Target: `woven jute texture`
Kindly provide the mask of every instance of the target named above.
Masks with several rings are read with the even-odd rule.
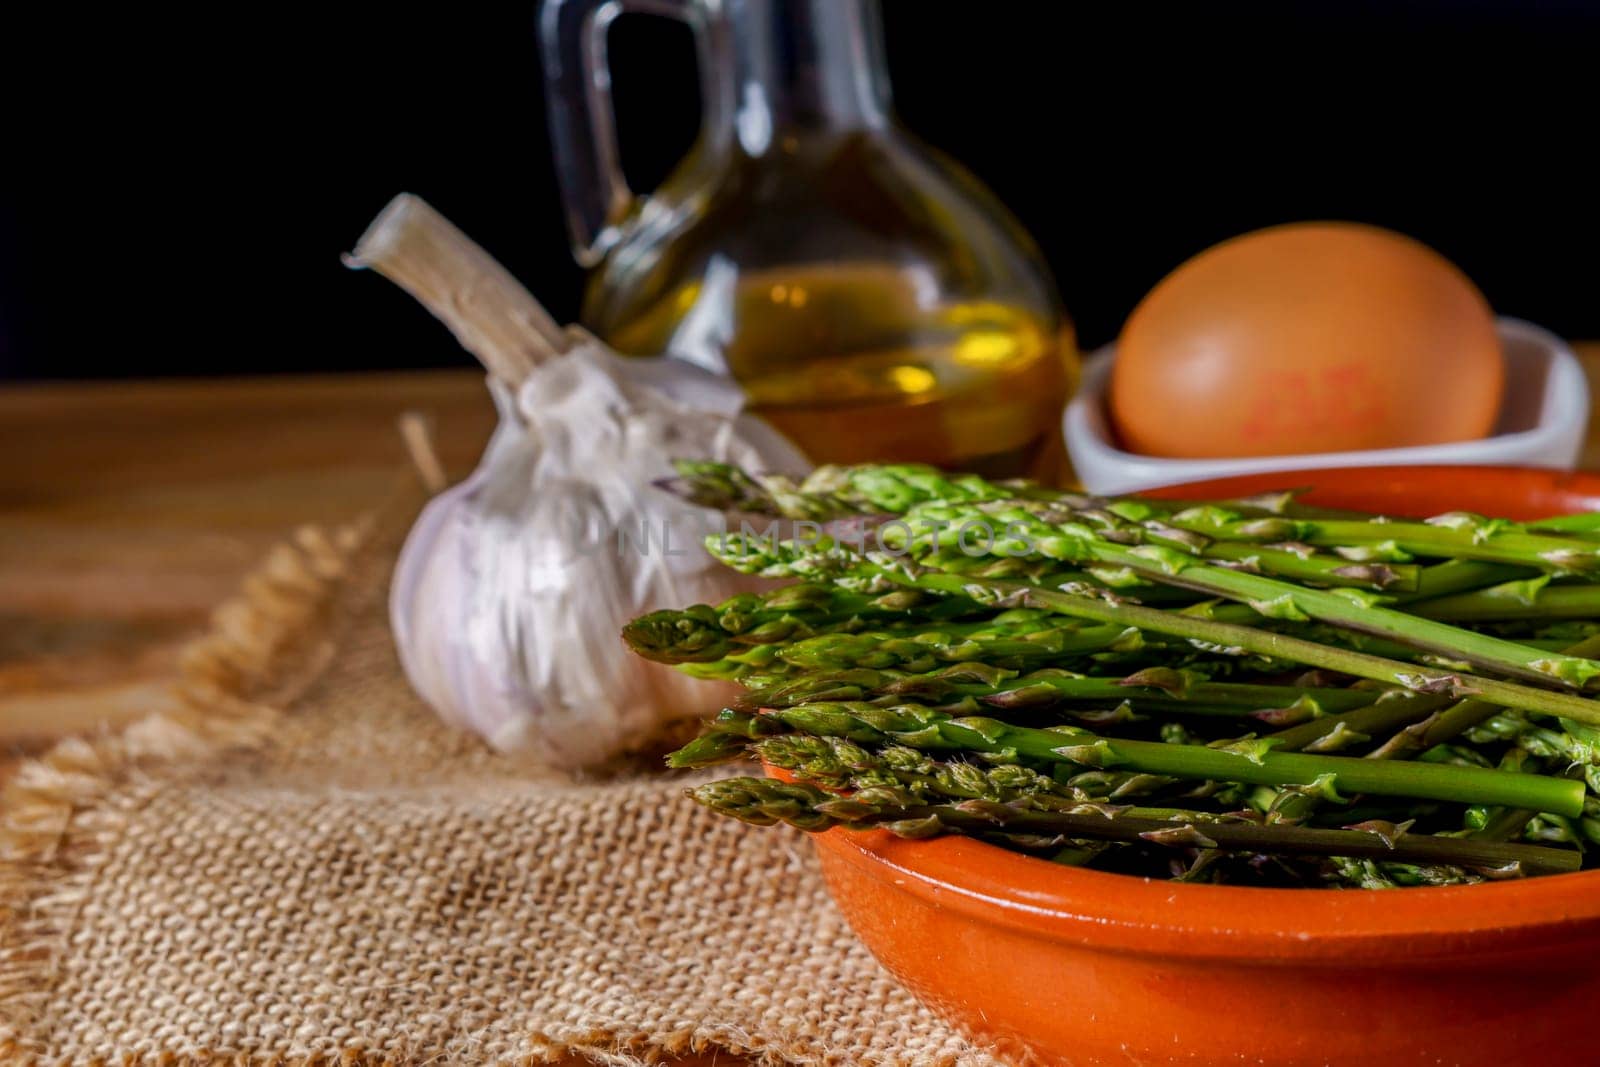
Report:
[[[989,1065],[998,1061],[964,1041],[896,985],[851,935],[821,884],[809,844],[799,834],[754,830],[708,815],[681,796],[683,781],[647,776],[583,784],[506,761],[440,725],[409,692],[393,654],[383,606],[388,572],[411,512],[405,503],[363,528],[303,533],[271,557],[185,660],[183,711],[149,719],[116,736],[67,743],[17,773],[0,802],[0,1055],[7,1063],[536,1063],[576,1053],[619,1065],[653,1061],[664,1053],[722,1048],[776,1063]]]

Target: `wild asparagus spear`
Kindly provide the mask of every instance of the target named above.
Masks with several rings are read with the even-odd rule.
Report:
[[[1091,560],[1127,568],[1154,581],[1181,586],[1244,603],[1265,616],[1301,621],[1315,619],[1437,653],[1447,654],[1502,673],[1579,688],[1600,676],[1600,662],[1550,654],[1512,642],[1386,608],[1374,597],[1355,590],[1313,589],[1280,580],[1213,565],[1178,550],[1146,544],[1129,548],[1107,540],[1089,528],[1073,521],[1055,522],[1050,512],[1023,502],[993,501],[970,505],[937,503],[917,506],[906,513],[904,523],[885,525],[882,537],[890,548],[920,551],[931,545],[954,545],[973,529],[984,531],[983,554],[1015,555],[1034,554],[1076,562]]]
[[[883,525],[878,536],[893,548],[956,548],[988,556],[1041,556],[1066,562],[1120,566],[1151,580],[1237,600],[1270,617],[1320,620],[1458,658],[1498,672],[1580,688],[1600,677],[1600,663],[1546,654],[1511,642],[1387,609],[1377,600],[1338,590],[1314,589],[1202,561],[1219,530],[1245,542],[1308,542],[1297,533],[1361,527],[1418,529],[1449,545],[1498,541],[1504,561],[1577,569],[1589,559],[1600,569],[1600,549],[1573,541],[1508,531],[1493,523],[1456,516],[1456,526],[1277,519],[1238,519],[1238,513],[1215,507],[1193,508],[1170,514],[1135,500],[1100,509],[1075,510],[1064,500],[1007,498],[1006,489],[970,475],[950,476],[891,466],[850,469],[844,483],[880,510],[906,517]],[[1386,560],[1388,539],[1353,540],[1358,560],[1341,566],[1359,571],[1363,581],[1383,587],[1394,580]],[[769,497],[767,503],[780,511],[802,498],[811,514],[822,514],[831,506],[845,514],[856,502],[819,489]],[[1254,558],[1258,566],[1270,551],[1310,566],[1294,553],[1262,547]],[[1457,551],[1444,554],[1494,560],[1496,556]],[[888,491],[870,481],[876,475],[889,480]],[[1235,564],[1253,559],[1232,553]],[[1336,565],[1324,577],[1340,573]]]
[[[977,799],[1006,804],[1023,800],[1042,810],[1070,810],[1086,802],[1100,802],[1104,799],[1017,765],[986,767],[967,762],[939,762],[912,748],[889,745],[875,753],[840,738],[791,735],[766,738],[754,746],[764,763],[790,772],[803,782],[832,791],[861,791],[887,786],[904,791],[918,803],[928,804]],[[1403,877],[1415,884],[1442,884],[1472,880],[1453,869],[1385,871],[1386,878]],[[1509,841],[1511,834],[1499,832],[1510,821],[1497,815],[1492,826],[1472,835],[1482,840]],[[1188,822],[1229,820],[1228,814],[1183,812],[1182,820]],[[1172,818],[1178,813],[1156,815],[1155,808],[1119,809],[1117,814]],[[1521,809],[1488,809],[1479,807],[1469,811],[1522,812],[1523,824],[1535,814]]]
[[[1449,742],[1496,715],[1502,709],[1492,702],[1469,697],[1401,730],[1368,756],[1378,758],[1404,758]],[[1600,636],[1592,636],[1565,647],[1568,653],[1581,656],[1600,655]],[[1574,728],[1580,730],[1591,729],[1579,726]]]
[[[1406,610],[1431,619],[1458,622],[1469,622],[1530,619],[1600,619],[1600,584],[1551,585],[1549,575],[1534,578],[1512,581],[1472,591],[1414,601],[1407,604]]]
[[[680,769],[706,767],[746,757],[770,741],[776,746],[772,751],[781,759],[784,752],[815,755],[827,748],[832,759],[857,758],[874,762],[858,764],[865,774],[873,769],[932,774],[933,759],[908,745],[892,744],[880,746],[871,753],[845,738],[794,732],[774,718],[726,709],[713,720],[707,731],[667,757],[668,766]],[[970,764],[953,772],[961,782],[970,783],[981,770],[988,788],[1015,796],[1011,791],[1047,791],[1078,799],[1106,799],[1142,794],[1171,783],[1172,779],[1135,772],[1088,771],[1051,778],[1013,761],[999,760],[980,768]],[[888,779],[880,778],[874,783],[862,782],[857,784],[881,784]]]
[[[820,700],[912,700],[934,706],[967,702],[1012,711],[1086,702],[1113,703],[1127,702],[1138,708],[1158,708],[1171,713],[1262,715],[1275,722],[1298,715],[1310,718],[1371,704],[1382,694],[1363,689],[1213,682],[1184,671],[1155,667],[1119,677],[1091,677],[1056,668],[1044,668],[1024,674],[983,663],[968,663],[919,674],[866,669],[812,673],[770,687],[745,693],[739,706],[751,709],[785,707]]]
[[[1211,536],[1250,542],[1296,542],[1350,549],[1393,546],[1398,552],[1582,572],[1600,570],[1600,547],[1563,532],[1588,533],[1600,528],[1600,515],[1588,513],[1520,524],[1459,511],[1417,523],[1297,505],[1294,492],[1264,495],[1248,501],[1191,503],[1129,498],[1107,500],[1022,482],[991,483],[975,475],[949,474],[918,464],[875,464],[852,467],[821,466],[797,485],[786,478],[754,478],[725,464],[678,463],[679,477],[672,482],[673,490],[710,505],[782,514],[806,511],[805,518],[829,518],[847,514],[900,513],[925,501],[970,502],[1011,498],[1046,501],[1077,510],[1108,509],[1137,522],[1156,517],[1175,526]]]
[[[1109,507],[1124,517],[1142,520],[1156,515],[1176,527],[1231,541],[1293,542],[1337,549],[1385,548],[1391,544],[1400,551],[1418,555],[1480,560],[1579,573],[1600,572],[1600,547],[1577,538],[1530,532],[1524,525],[1462,512],[1447,513],[1422,522],[1316,516],[1259,518],[1219,504],[1175,505],[1165,501],[1110,501]],[[856,510],[902,511],[919,502],[992,500],[1012,496],[1056,501],[1081,510],[1086,502],[1080,494],[1062,493],[1031,486],[994,485],[970,475],[944,476],[908,465],[883,465],[853,468],[822,468],[807,479],[802,489],[815,498],[829,495],[852,503]],[[1547,529],[1585,529],[1597,524],[1595,520],[1569,519],[1542,524]]]
[[[1004,667],[1027,668],[1049,662],[1068,662],[1077,657],[1113,650],[1131,651],[1144,645],[1139,631],[1116,624],[1041,626],[1011,630],[981,622],[940,627],[871,630],[855,633],[827,633],[789,643],[752,646],[707,662],[679,662],[680,669],[697,677],[730,679],[765,687],[802,672],[892,668],[909,672],[926,672],[951,663],[981,662]]]
[[[821,583],[796,583],[765,593],[743,593],[716,605],[701,605],[651,612],[627,623],[622,636],[634,651],[658,662],[710,662],[748,646],[780,644],[825,633],[886,626],[902,621],[920,626],[993,615],[991,611],[963,597],[943,598],[914,590],[895,590],[880,594],[864,594]]]
[[[1142,603],[1191,604],[1201,598],[1191,591],[1153,582],[1127,571],[1097,568],[1092,571],[1063,568],[1057,561],[1037,558],[973,556],[958,550],[935,551],[923,559],[923,564],[951,573],[983,578],[1000,578],[1024,580],[1046,588],[1059,588],[1070,584],[1098,590]]]
[[[899,744],[926,751],[956,751],[986,754],[997,762],[1033,761],[1130,771],[1181,778],[1269,785],[1317,785],[1342,793],[1364,793],[1523,807],[1565,815],[1580,814],[1585,790],[1582,782],[1451,765],[1380,761],[1273,751],[1270,743],[1241,743],[1236,750],[1105,737],[1077,727],[1026,728],[983,717],[954,717],[916,704],[885,707],[854,702],[833,702],[775,710],[762,716],[798,732],[842,738],[867,745]]]
[[[700,505],[721,511],[738,511],[823,522],[855,515],[896,513],[925,500],[977,500],[1011,495],[1022,488],[1021,483],[1006,483],[1009,488],[999,488],[975,475],[949,474],[924,465],[869,465],[858,467],[823,466],[816,469],[799,484],[783,475],[752,475],[735,466],[717,462],[681,459],[673,461],[677,477],[658,482],[658,486]],[[1069,493],[1066,498],[1080,506],[1092,506],[1094,498]]]
[[[1417,588],[1397,597],[1397,602],[1408,605],[1421,600],[1485,588],[1503,583],[1537,576],[1540,572],[1531,568],[1463,559],[1451,559],[1420,569]]]
[[[1168,514],[1164,520],[1182,529],[1229,540],[1274,542],[1290,540],[1315,546],[1349,550],[1364,546],[1394,549],[1414,555],[1467,559],[1532,567],[1547,571],[1590,574],[1600,572],[1600,546],[1572,537],[1528,532],[1524,525],[1462,512],[1439,515],[1424,522],[1291,519],[1253,519],[1215,507],[1199,507]]]
[[[915,464],[886,464],[819,468],[797,485],[786,479],[754,479],[740,470],[718,464],[682,463],[672,489],[704,503],[809,518],[829,518],[850,514],[898,514],[927,502],[962,503],[1014,499],[1045,502],[1077,511],[1103,510],[1137,523],[1152,520],[1224,541],[1265,544],[1287,542],[1346,551],[1354,559],[1370,559],[1411,554],[1528,566],[1540,571],[1600,573],[1600,547],[1577,536],[1560,536],[1563,530],[1587,532],[1600,526],[1600,518],[1572,516],[1526,525],[1457,511],[1417,523],[1281,505],[1294,494],[1278,494],[1279,514],[1260,515],[1266,498],[1230,504],[1173,502],[1134,498],[1104,499],[1017,482],[992,483],[974,475],[952,475]],[[730,493],[729,483],[738,483],[744,490]]]
[[[913,794],[887,786],[861,790],[844,798],[802,783],[784,783],[762,778],[733,778],[714,781],[688,790],[690,797],[720,813],[762,826],[782,822],[813,832],[837,826],[884,829],[915,839],[950,832],[973,834],[1009,833],[1045,837],[1138,841],[1168,846],[1382,858],[1473,867],[1516,868],[1529,875],[1576,871],[1582,859],[1576,851],[1462,838],[1355,830],[1327,830],[1265,825],[1246,820],[1171,818],[1179,812],[1086,806],[1080,811],[1043,811],[1023,805],[976,799],[949,804],[921,804]]]
[[[941,762],[910,746],[886,745],[873,751],[844,738],[797,733],[769,736],[756,741],[752,749],[766,764],[793,772],[805,780],[832,790],[856,790],[873,786],[890,785],[911,790],[919,796],[961,799],[982,798],[1008,801],[1024,796],[1047,796],[1060,803],[1073,803],[1104,798],[1019,764],[982,765],[963,761]]]
[[[727,609],[734,602],[652,612],[625,625],[622,636],[634,652],[648,659],[677,666],[699,677],[737,679],[761,686],[804,669],[840,671],[894,667],[906,671],[932,670],[941,663],[989,663],[1003,667],[1073,663],[1075,657],[1128,659],[1149,645],[1162,646],[1173,665],[1190,667],[1207,655],[1183,641],[1142,634],[1130,627],[1077,620],[1037,609],[1012,609],[972,619],[975,602],[957,596],[957,611],[943,611],[937,594],[903,590],[891,594],[858,596],[861,601],[890,601],[901,592],[921,596],[932,605],[913,621],[896,615],[871,616],[850,612],[834,616]],[[1205,618],[1227,618],[1232,607],[1241,609],[1231,617],[1257,618],[1243,605],[1203,606]],[[1229,653],[1206,665],[1212,671],[1231,670],[1245,660]]]
[[[1213,539],[1155,522],[1142,524],[1124,519],[1091,498],[1037,491],[1032,499],[1007,497],[1004,485],[993,485],[971,475],[946,476],[931,470],[915,471],[911,486],[878,486],[876,499],[830,495],[814,474],[802,489],[781,478],[755,479],[741,471],[721,464],[679,461],[680,477],[665,485],[701,504],[815,521],[860,514],[860,508],[899,515],[934,502],[947,507],[1008,502],[1017,507],[1032,504],[1093,526],[1112,528],[1125,542],[1164,545],[1229,566],[1325,585],[1401,591],[1417,589],[1421,568],[1402,563],[1353,561],[1318,555],[1303,546],[1263,545],[1258,537],[1242,543]],[[870,468],[852,468],[852,477],[870,480]],[[912,477],[913,467],[886,467],[883,472],[901,471]],[[1092,562],[1092,556],[1072,556],[1073,562]]]
[[[1542,654],[1546,651],[1430,621],[1405,618],[1372,599],[1324,589],[1310,589],[1245,572],[1259,571],[1323,584],[1418,589],[1417,571],[1384,560],[1382,546],[1356,546],[1357,562],[1316,559],[1305,546],[1213,543],[1204,535],[1166,522],[1173,514],[1162,505],[1127,499],[1104,507],[1074,510],[1084,499],[1040,490],[1033,499],[1007,498],[1007,488],[968,475],[948,477],[933,471],[892,465],[882,468],[842,468],[843,477],[881,510],[901,509],[907,521],[885,525],[880,536],[897,547],[942,550],[936,566],[971,573],[971,566],[954,567],[957,547],[969,555],[999,554],[1001,563],[1036,555],[1090,565],[1095,577],[1107,581],[1107,566],[1131,576],[1237,600],[1261,613],[1281,619],[1315,618],[1539,682],[1551,678],[1577,688],[1600,676],[1600,666]],[[777,513],[821,515],[850,513],[859,501],[828,495],[827,480],[812,476],[805,487],[775,495],[743,494],[740,503]],[[754,481],[734,468],[702,463],[683,466],[701,473],[685,479],[698,499],[716,498],[721,479]],[[1505,567],[1469,560],[1454,560],[1455,578],[1431,574],[1433,591],[1460,588],[1463,569],[1474,580],[1504,576]],[[1220,522],[1238,513],[1209,506],[1177,512]],[[1248,530],[1256,541],[1264,540],[1262,520]],[[977,552],[967,534],[978,530]],[[1221,565],[1203,563],[1208,555]]]
[[[1583,537],[1600,533],[1600,511],[1593,511],[1548,518],[1527,524],[1530,529],[1541,532],[1551,532]]]
[[[1497,704],[1600,724],[1600,703],[1573,695],[1541,690],[1477,675],[1426,670],[1416,665],[1316,643],[1284,634],[1203,618],[1191,613],[1167,611],[1055,590],[1038,589],[1026,583],[996,579],[978,580],[927,569],[900,558],[862,555],[827,539],[804,545],[733,534],[708,538],[707,550],[734,569],[763,576],[830,580],[866,589],[899,586],[966,596],[999,605],[1032,607],[1074,617],[1129,626],[1190,641],[1206,647],[1237,648],[1260,655],[1349,674],[1415,690],[1478,697]]]
[[[1073,785],[1087,775],[1065,782],[1015,764],[985,766],[963,761],[940,762],[908,746],[888,745],[874,752],[843,738],[796,734],[765,737],[753,746],[763,763],[792,772],[802,781],[833,791],[891,786],[911,792],[920,804],[972,799],[1011,802],[1024,798],[1045,810],[1060,810],[1080,803],[1106,800],[1110,790],[1095,791]],[[1335,866],[1347,883],[1364,886],[1403,884],[1448,884],[1479,880],[1452,869],[1386,866],[1381,870],[1348,865]],[[1525,809],[1477,806],[1469,808],[1465,817],[1478,840],[1511,841],[1538,813]],[[1278,791],[1275,800],[1261,805],[1275,824],[1300,823],[1321,803],[1321,794],[1314,791]],[[1501,760],[1502,769],[1525,770],[1524,762],[1511,757],[1529,755],[1518,748]],[[1577,821],[1586,834],[1600,840],[1600,821],[1588,817]],[[1600,800],[1585,799],[1585,815],[1593,807],[1600,811]],[[1190,813],[1189,820],[1219,817],[1214,814]],[[1521,723],[1509,729],[1520,733]]]
[[[1452,699],[1445,694],[1397,692],[1392,690],[1373,703],[1344,712],[1289,725],[1265,736],[1283,751],[1331,752],[1356,744],[1364,743],[1424,720],[1452,703]]]

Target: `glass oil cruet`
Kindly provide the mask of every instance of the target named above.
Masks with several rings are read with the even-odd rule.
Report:
[[[921,461],[997,474],[1040,473],[1052,449],[1076,360],[1072,334],[1041,256],[1008,213],[971,175],[900,128],[892,117],[876,0],[546,0],[540,26],[555,156],[577,260],[593,270],[582,311],[585,325],[623,353],[681,358],[739,381],[752,407],[820,462]],[[629,191],[619,165],[605,54],[606,28],[624,11],[669,15],[694,29],[701,72],[703,125],[693,149],[656,191],[642,198]]]

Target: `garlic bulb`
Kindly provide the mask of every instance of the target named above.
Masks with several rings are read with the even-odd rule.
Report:
[[[372,268],[406,289],[433,312],[487,368],[501,422],[474,474],[429,502],[403,545],[391,587],[390,616],[401,663],[414,688],[446,720],[471,730],[500,750],[529,752],[545,763],[574,768],[597,765],[648,740],[666,719],[701,715],[720,701],[716,689],[628,653],[619,635],[625,623],[646,611],[693,602],[715,602],[759,584],[719,566],[702,548],[702,536],[724,527],[724,515],[686,503],[651,484],[669,475],[675,457],[715,459],[759,470],[800,471],[808,464],[782,435],[741,410],[744,395],[733,383],[678,360],[621,358],[578,328],[563,330],[503,266],[419,198],[402,193],[381,212],[344,262],[354,268]]]
[[[578,767],[596,764],[651,736],[664,719],[713,711],[723,693],[665,667],[628,654],[619,636],[622,624],[648,610],[694,602],[716,602],[750,587],[750,581],[716,564],[700,545],[703,534],[723,528],[723,515],[684,503],[651,483],[671,474],[669,459],[681,456],[712,458],[768,469],[802,469],[803,459],[784,440],[736,418],[742,397],[733,386],[686,365],[644,361],[653,383],[641,381],[641,366],[591,343],[535,368],[515,392],[492,384],[502,421],[474,475],[429,503],[402,549],[391,591],[391,619],[404,670],[418,693],[445,719],[477,733],[501,750],[531,752],[543,761]]]

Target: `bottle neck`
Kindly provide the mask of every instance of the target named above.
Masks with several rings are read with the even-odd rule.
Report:
[[[745,154],[763,155],[781,142],[781,136],[882,126],[888,122],[889,94],[877,0],[728,0],[735,81],[733,103],[736,141]]]

